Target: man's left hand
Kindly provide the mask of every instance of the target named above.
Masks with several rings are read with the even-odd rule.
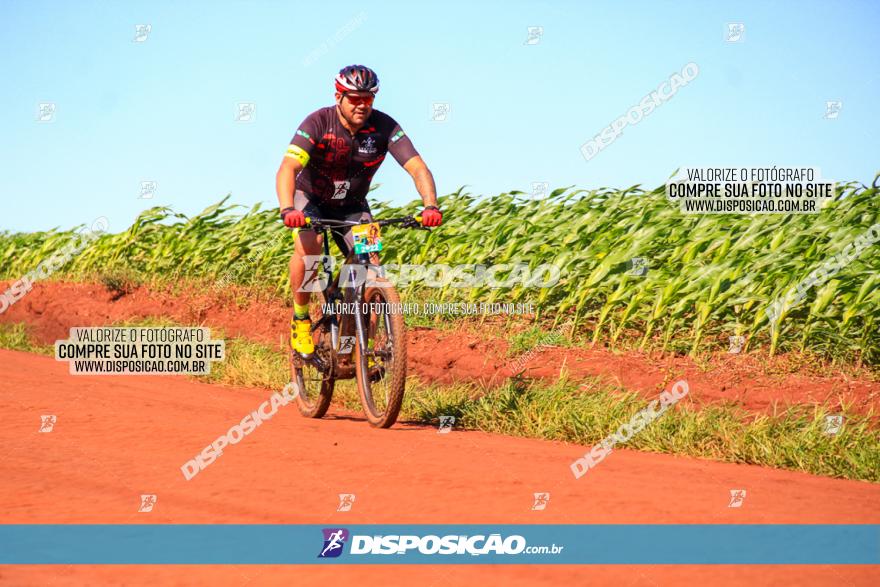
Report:
[[[442,225],[442,212],[435,206],[428,206],[423,210],[421,215],[423,227],[436,227]]]

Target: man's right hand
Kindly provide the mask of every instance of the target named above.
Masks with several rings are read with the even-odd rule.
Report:
[[[285,225],[290,228],[301,228],[306,225],[304,212],[291,207],[281,211],[281,217]]]

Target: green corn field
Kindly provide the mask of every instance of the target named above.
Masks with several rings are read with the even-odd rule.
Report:
[[[664,186],[649,192],[635,186],[624,190],[560,188],[540,200],[518,191],[478,198],[461,190],[439,198],[445,219],[442,228],[428,232],[388,228],[384,234],[384,263],[502,264],[523,263],[533,268],[550,262],[562,270],[560,281],[552,288],[444,288],[431,293],[433,299],[486,302],[532,302],[549,328],[565,321],[597,342],[614,345],[626,340],[628,344],[696,353],[703,349],[726,347],[729,336],[745,336],[745,350],[809,351],[833,358],[875,365],[880,357],[880,264],[875,243],[826,282],[811,288],[803,301],[779,314],[772,325],[765,311],[778,299],[879,221],[876,178],[873,186],[839,185],[836,199],[817,215],[684,215],[666,199]],[[287,263],[293,246],[290,234],[281,224],[276,211],[230,205],[227,198],[191,218],[162,207],[148,209],[125,231],[100,237],[58,272],[68,278],[91,279],[121,268],[145,279],[207,279],[225,283],[269,285],[280,295],[288,296]],[[0,279],[18,279],[71,240],[72,230],[22,234],[0,233]],[[374,202],[373,214],[381,218],[417,212],[419,202],[400,207]],[[631,259],[645,258],[648,268],[644,275],[631,275]],[[424,294],[424,286],[416,284],[404,287],[404,295]]]

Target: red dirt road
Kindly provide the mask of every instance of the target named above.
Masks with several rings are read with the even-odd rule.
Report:
[[[179,467],[256,407],[270,394],[264,390],[211,386],[180,377],[119,376],[69,376],[66,363],[24,353],[0,350],[0,447],[0,498],[3,523],[834,523],[880,523],[880,485],[815,477],[807,474],[621,450],[616,451],[579,481],[573,478],[568,465],[588,447],[562,443],[457,431],[442,435],[432,428],[399,425],[388,431],[372,430],[358,415],[333,412],[324,420],[303,420],[292,405],[282,409],[189,482],[182,475]],[[128,566],[45,566],[0,568],[0,583],[12,585],[138,584],[321,585],[560,585],[577,584],[664,585],[698,583],[725,585],[871,585],[880,582],[880,568],[847,566],[759,567],[701,566],[477,567],[457,566],[334,567],[202,566],[172,567]],[[352,512],[336,512],[339,492],[357,495]],[[137,513],[141,494],[157,494],[157,504],[151,513]],[[551,492],[548,509],[532,512],[533,492]],[[742,508],[728,508],[730,489],[747,490]],[[38,433],[41,414],[58,417],[52,432]]]

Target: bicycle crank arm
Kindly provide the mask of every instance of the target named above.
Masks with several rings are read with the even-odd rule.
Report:
[[[329,365],[323,360],[316,353],[308,359],[304,359],[311,363],[319,372],[323,373],[327,373]]]

